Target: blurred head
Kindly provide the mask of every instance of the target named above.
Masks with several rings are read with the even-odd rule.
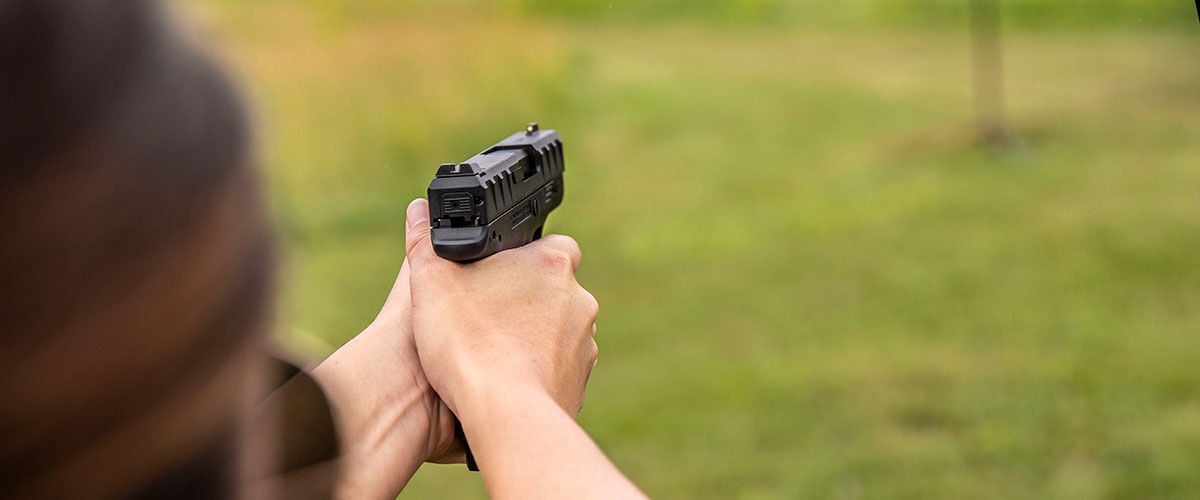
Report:
[[[181,487],[192,495],[208,497],[230,491],[238,454],[237,436],[254,354],[268,326],[271,273],[270,242],[253,170],[247,120],[233,87],[211,61],[175,33],[156,2],[148,0],[17,0],[0,3],[0,236],[0,364],[0,443],[0,496],[74,497],[161,496]]]

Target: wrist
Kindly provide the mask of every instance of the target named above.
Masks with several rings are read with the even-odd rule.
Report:
[[[403,330],[373,324],[331,356],[313,372],[324,387],[332,404],[341,439],[342,469],[338,487],[339,498],[367,498],[395,496],[427,456],[434,423],[431,416],[436,399],[420,367],[411,344],[411,334]]]
[[[535,411],[549,411],[567,413],[557,403],[549,392],[535,383],[523,382],[500,383],[494,381],[467,384],[460,393],[455,413],[469,435],[494,427],[488,423]]]

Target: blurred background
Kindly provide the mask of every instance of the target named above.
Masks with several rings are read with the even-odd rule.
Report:
[[[989,42],[990,11],[971,11],[971,0],[317,0],[188,0],[183,4],[246,87],[258,120],[262,151],[287,264],[280,337],[323,355],[355,334],[373,319],[403,258],[403,207],[424,191],[438,163],[463,160],[532,121],[560,131],[567,145],[567,198],[547,229],[577,237],[586,255],[579,279],[603,304],[598,335],[601,352],[581,421],[617,464],[652,496],[664,498],[1179,498],[1200,495],[1200,26],[1193,3],[1182,0],[1003,0],[995,13],[1002,27],[999,45]],[[403,497],[483,497],[480,479],[459,466],[425,466]],[[980,138],[978,109],[1002,132]],[[1003,74],[988,60],[998,46]]]

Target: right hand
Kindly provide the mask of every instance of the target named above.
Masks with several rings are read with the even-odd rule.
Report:
[[[406,239],[407,261],[411,269],[412,321],[419,360],[430,383],[448,407],[467,423],[462,407],[481,395],[502,392],[517,394],[532,390],[548,395],[573,418],[582,408],[586,383],[598,356],[594,337],[598,305],[594,297],[578,284],[574,274],[582,256],[578,244],[568,236],[550,235],[522,247],[507,250],[474,263],[460,264],[436,256],[429,238],[428,205],[424,199],[416,199],[407,209]]]

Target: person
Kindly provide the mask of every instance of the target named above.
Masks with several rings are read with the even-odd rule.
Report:
[[[462,463],[464,442],[456,435],[455,416],[480,465],[483,483],[494,497],[642,497],[642,493],[610,462],[575,421],[596,356],[596,301],[574,278],[582,253],[570,237],[554,235],[466,266],[439,259],[429,243],[428,205],[417,199],[407,209],[405,254],[394,285],[374,322],[307,375],[278,367],[261,354],[270,350],[276,253],[253,159],[251,128],[235,88],[155,0],[16,0],[0,3],[0,313],[4,323],[0,352],[5,374],[0,379],[0,498],[393,498],[423,462]]]

